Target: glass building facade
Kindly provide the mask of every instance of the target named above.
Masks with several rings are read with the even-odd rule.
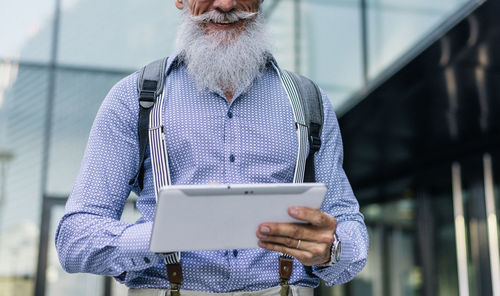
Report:
[[[170,54],[173,49],[180,14],[171,1],[22,0],[0,3],[0,296],[31,295],[126,295],[126,290],[108,278],[84,274],[71,275],[64,272],[58,262],[53,242],[55,229],[78,171],[94,116],[107,92],[118,80],[151,61]],[[391,68],[468,1],[462,0],[265,0],[263,9],[273,45],[273,52],[281,67],[296,71],[313,79],[327,92],[340,117],[354,103],[351,99],[354,94],[362,92]],[[421,283],[428,273],[417,262],[426,250],[417,242],[422,235],[415,226],[421,220],[434,219],[431,225],[433,254],[438,262],[434,280],[440,295],[458,295],[459,280],[456,254],[456,226],[453,210],[452,175],[448,172],[439,175],[450,176],[430,191],[432,198],[421,196],[415,192],[388,192],[388,196],[395,196],[388,202],[361,202],[371,239],[369,262],[362,273],[350,284],[332,288],[320,288],[322,295],[421,295],[423,287]],[[132,195],[124,213],[123,220],[133,221],[137,218]],[[499,174],[492,174],[493,196],[499,205]],[[498,172],[499,163],[489,162],[492,172]],[[467,187],[462,198],[467,201]],[[471,286],[476,283],[471,275]],[[401,184],[406,180],[393,180]],[[475,252],[472,246],[466,251]]]

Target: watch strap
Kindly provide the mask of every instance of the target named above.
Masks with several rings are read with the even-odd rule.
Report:
[[[331,252],[330,259],[329,261],[322,264],[316,265],[318,267],[329,267],[334,265],[340,260],[341,246],[341,242],[337,234],[335,232],[334,234],[334,240],[331,246]]]

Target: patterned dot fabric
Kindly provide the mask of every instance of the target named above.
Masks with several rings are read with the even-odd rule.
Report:
[[[61,264],[67,272],[83,272],[111,276],[131,288],[170,288],[161,255],[148,251],[155,206],[155,201],[149,150],[146,154],[144,188],[141,193],[137,184],[129,185],[139,166],[137,123],[139,108],[137,86],[138,73],[134,73],[117,83],[105,98],[95,119],[77,180],[66,206],[65,214],[59,224],[56,235],[56,246]],[[249,91],[238,90],[229,104],[222,91],[212,93],[197,90],[183,63],[174,54],[169,60],[165,87],[166,99],[163,112],[166,142],[173,184],[206,184],[212,182],[240,184],[257,183],[292,183],[297,153],[297,137],[290,103],[276,71],[276,61],[271,58],[264,74],[256,79]],[[368,250],[368,236],[358,204],[342,167],[343,149],[338,123],[330,101],[323,93],[325,119],[322,136],[322,146],[315,159],[316,179],[329,187],[321,209],[339,220],[337,233],[342,243],[341,261],[330,267],[305,267],[295,259],[290,284],[316,288],[321,277],[329,286],[350,281],[365,266]],[[182,252],[183,280],[182,289],[219,293],[235,291],[255,291],[279,285],[278,253],[260,249]],[[120,221],[125,202],[132,190],[140,196],[136,205],[142,216],[135,224]]]

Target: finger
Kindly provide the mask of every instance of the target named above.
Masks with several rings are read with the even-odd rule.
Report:
[[[264,236],[259,238],[260,242],[267,243],[282,245],[288,248],[293,249],[297,249],[301,250],[306,251],[313,254],[313,255],[323,257],[331,252],[331,244],[313,242],[301,240],[297,240],[285,237],[268,236]]]
[[[316,226],[323,227],[336,227],[337,223],[336,219],[332,216],[328,214],[323,212],[319,209],[315,209],[304,207],[290,207],[288,210],[290,216],[299,220],[304,221]]]
[[[301,262],[310,260],[314,258],[313,254],[303,250],[291,248],[289,248],[285,246],[271,243],[265,243],[259,240],[258,244],[260,247],[271,251],[275,251],[287,254],[296,258]]]
[[[280,244],[285,246],[291,248],[299,249],[301,245],[303,250],[304,248],[305,250],[304,245],[307,241],[295,239],[289,237],[275,236],[258,236],[258,237],[262,242],[267,243],[271,243]]]
[[[302,240],[300,240],[300,244],[298,239],[293,239],[288,237],[274,236],[263,236],[259,237],[260,241],[267,243],[279,244],[289,248],[298,249],[307,251],[312,252],[310,251],[315,251],[315,246],[319,244],[317,243],[312,243],[308,241]]]
[[[260,225],[256,236],[277,236],[286,237],[298,240],[299,239],[314,242],[325,243],[329,244],[333,242],[333,231],[326,229],[317,229],[317,227],[296,223],[267,223]]]

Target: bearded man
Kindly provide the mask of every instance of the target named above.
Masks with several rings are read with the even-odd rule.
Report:
[[[175,0],[176,7],[184,11],[177,43],[177,50],[169,57],[166,70],[162,121],[172,184],[206,184],[214,182],[229,184],[268,183],[292,183],[297,154],[297,134],[290,102],[279,76],[279,67],[270,52],[260,11],[261,0]],[[139,160],[137,132],[138,104],[137,82],[139,74],[134,73],[116,84],[105,99],[96,117],[79,174],[56,233],[56,245],[62,266],[69,272],[84,272],[112,276],[129,287],[129,295],[167,295],[172,286],[168,280],[163,262],[164,255],[150,252],[149,247],[155,204],[155,198],[150,154],[145,155],[143,187],[128,183],[138,169]],[[283,295],[278,269],[278,251],[294,256],[293,269],[289,282],[291,295],[312,295],[321,278],[330,286],[350,281],[363,267],[367,259],[368,237],[359,207],[342,167],[342,145],[337,119],[328,98],[322,93],[324,116],[321,149],[316,153],[315,164],[316,181],[327,184],[328,190],[321,209],[290,207],[288,215],[308,223],[262,223],[257,230],[260,249],[182,252],[183,279],[180,288],[180,295]],[[132,190],[138,195],[137,207],[143,216],[135,223],[131,224],[119,221],[125,202]],[[342,242],[342,247],[333,257],[332,250]]]

